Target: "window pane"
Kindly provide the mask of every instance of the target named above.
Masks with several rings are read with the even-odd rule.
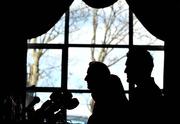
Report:
[[[163,88],[163,84],[164,68],[164,51],[158,51],[152,50],[154,51],[150,50],[152,51],[149,50],[149,51],[151,54],[153,58],[154,66],[152,73],[152,75],[150,76],[154,77],[155,82],[161,89]],[[127,57],[124,58],[126,59],[121,59],[124,61],[117,67],[115,65],[115,69],[113,70],[115,74],[116,73],[120,78],[121,76],[122,83],[123,81],[123,85],[126,91],[127,90],[129,89],[128,85],[129,86],[127,81],[125,80],[127,80],[127,76],[125,72],[124,74],[125,66],[126,68],[125,64]],[[122,68],[119,68],[119,70],[116,68],[120,67]]]
[[[84,82],[84,79],[86,75],[87,70],[89,62],[91,61],[90,56],[90,48],[69,48],[69,52],[68,69],[68,89],[87,89],[87,84],[85,80]]]
[[[128,89],[128,83],[126,83],[126,76],[124,72],[125,66],[125,56],[127,52],[128,49],[120,48],[98,48],[93,49],[89,48],[69,48],[69,60],[68,67],[69,65],[68,72],[68,89],[87,89],[87,84],[85,80],[84,82],[84,79],[87,73],[88,65],[91,60],[91,50],[94,50],[94,56],[95,60],[99,61],[103,61],[105,64],[110,65],[111,65],[109,68],[113,74],[117,74],[121,79],[122,82],[125,89]],[[105,54],[105,51],[107,52]],[[109,54],[106,55],[106,54],[107,53]],[[103,51],[104,51],[104,53],[102,52]]]
[[[61,50],[43,49],[28,49],[27,58],[27,86],[31,86],[34,85],[38,87],[60,87],[61,85],[61,64],[62,52]]]
[[[101,9],[94,9],[88,6],[81,0],[75,0],[71,7],[70,16],[70,32],[69,37],[70,35],[69,42],[71,43],[92,44],[128,44],[128,6],[125,2],[124,0],[120,0],[118,1],[112,6]]]
[[[122,83],[125,90],[129,90],[129,83],[127,81],[127,77],[125,72],[124,74],[125,66],[126,68],[125,64],[127,57],[126,59],[126,54],[128,51],[128,49],[126,48],[116,48],[112,54],[114,55],[109,55],[113,58],[117,58],[120,59],[118,62],[109,67],[111,72],[111,73],[116,74],[120,78]],[[112,58],[111,62],[113,60]]]
[[[154,62],[154,66],[152,74],[152,77],[154,77],[155,83],[162,89],[163,88],[163,84],[164,70],[164,51],[150,51],[151,55],[153,56]]]
[[[36,110],[40,108],[44,102],[50,99],[49,97],[51,93],[47,92],[48,93],[44,92],[35,92],[37,93],[31,92],[27,92],[26,95],[26,107],[30,104],[35,96],[40,98],[40,101],[34,105],[34,109]]]
[[[159,39],[158,39],[149,32],[141,23],[135,16],[134,14],[134,28],[133,26],[134,32],[134,38],[133,36],[134,40],[133,38],[134,42],[134,45],[160,45],[164,46],[164,41],[163,41]]]
[[[79,103],[79,104],[76,108],[69,110],[67,110],[67,120],[72,123],[75,122],[73,123],[83,124],[87,124],[83,122],[87,122],[88,117],[91,115],[91,101],[92,99],[90,93],[73,93],[73,97],[78,99]]]
[[[43,103],[44,103],[48,100],[50,100],[49,96],[52,94],[48,92],[38,92],[37,91],[36,96],[40,98],[40,102],[39,103],[35,105],[35,110],[41,107]]]

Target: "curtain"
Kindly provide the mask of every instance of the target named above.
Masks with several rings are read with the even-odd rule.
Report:
[[[179,23],[179,1],[175,1],[157,0],[126,0],[130,8],[130,9],[136,16],[142,24],[151,34],[160,39],[166,41],[171,39],[177,36],[177,32]]]

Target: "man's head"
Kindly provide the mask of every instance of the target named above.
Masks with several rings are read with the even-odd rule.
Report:
[[[88,89],[93,90],[98,88],[106,84],[102,84],[106,82],[103,81],[106,81],[110,76],[110,71],[106,65],[104,63],[96,61],[93,61],[89,63],[89,68],[88,66],[87,74],[85,78],[85,81],[87,81],[88,87]]]
[[[125,73],[127,74],[127,81],[130,83],[135,83],[135,84],[140,82],[146,78],[151,76],[151,73],[154,66],[153,61],[153,59],[150,53],[151,52],[149,52],[145,49],[141,47],[134,47],[132,48],[131,48],[127,54],[127,58],[126,65]]]

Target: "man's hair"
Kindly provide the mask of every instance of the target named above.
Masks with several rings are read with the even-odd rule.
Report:
[[[128,53],[127,52],[127,56],[129,60],[129,62],[130,60],[132,64],[133,63],[139,67],[140,67],[144,68],[143,67],[147,68],[149,72],[151,72],[154,66],[153,59],[153,58],[148,50],[144,48],[140,47],[133,47],[131,48],[130,49]]]
[[[89,63],[89,69],[93,71],[93,73],[94,71],[96,75],[97,73],[97,76],[103,77],[106,76],[104,77],[109,76],[110,76],[110,71],[107,65],[101,62],[97,61],[93,61]]]

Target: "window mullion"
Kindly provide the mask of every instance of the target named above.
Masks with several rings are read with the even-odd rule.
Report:
[[[69,9],[68,9],[65,14],[65,31],[64,36],[65,34],[64,39],[64,46],[62,50],[62,70],[61,77],[62,75],[61,82],[61,86],[62,90],[67,90],[67,86],[68,74],[68,52],[69,36]],[[66,122],[67,120],[67,112],[65,108],[63,109],[62,107],[62,114],[63,112],[62,119]]]
[[[65,31],[64,36],[65,34],[64,41],[64,46],[62,50],[62,81],[61,85],[62,89],[65,89],[66,91],[67,87],[67,82],[68,68],[68,51],[69,37],[69,9],[65,14]]]
[[[133,14],[131,10],[129,8],[129,50],[132,46],[133,48]],[[129,100],[131,100],[131,92],[134,87],[134,84],[129,84]]]

